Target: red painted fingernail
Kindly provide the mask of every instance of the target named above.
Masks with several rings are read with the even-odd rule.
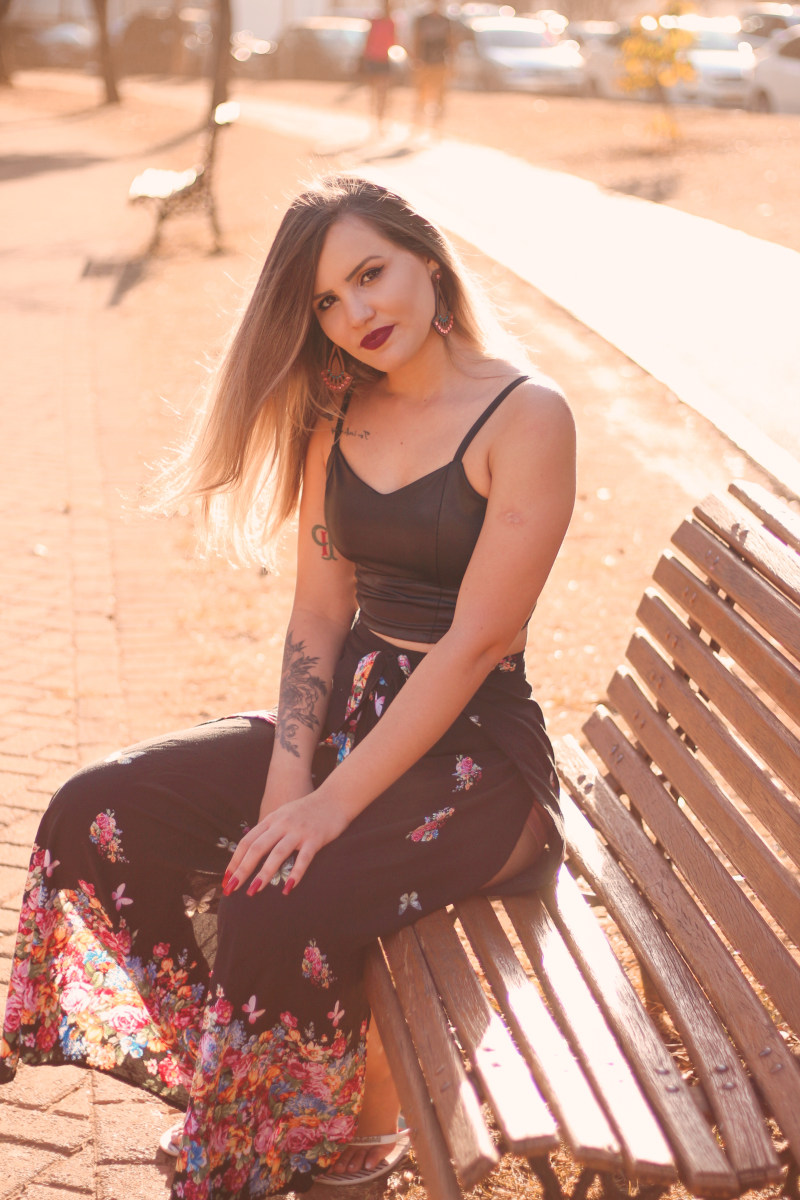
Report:
[[[287,896],[294,887],[296,882],[294,879],[290,878],[286,883],[282,891],[282,895]]]
[[[257,878],[251,884],[247,890],[247,895],[252,896],[256,894],[262,887],[262,883],[261,879]]]
[[[226,869],[222,881],[222,886],[223,890],[225,890],[231,877],[231,873],[229,869]]]
[[[223,891],[225,895],[229,895],[238,887],[239,883],[237,876],[231,876],[228,880],[226,884],[223,885]]]

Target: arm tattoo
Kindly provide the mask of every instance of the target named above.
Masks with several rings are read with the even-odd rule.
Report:
[[[316,545],[320,547],[322,552],[321,556],[324,561],[336,561],[336,557],[333,546],[329,537],[328,531],[324,525],[318,524],[313,526],[311,533],[312,539]]]
[[[287,633],[284,651],[281,681],[279,706],[276,730],[281,747],[296,757],[300,756],[295,740],[301,726],[314,730],[321,722],[315,710],[318,700],[327,695],[327,686],[321,678],[312,674],[312,669],[319,663],[319,658],[306,655],[304,641],[293,641],[291,629]]]

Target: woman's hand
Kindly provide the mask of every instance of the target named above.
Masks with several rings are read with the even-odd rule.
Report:
[[[268,883],[292,855],[296,856],[282,890],[285,896],[299,883],[317,851],[340,835],[349,823],[349,818],[335,799],[324,799],[319,790],[282,805],[262,818],[240,841],[223,879],[223,890],[227,896],[239,889],[244,881],[262,864],[248,887],[248,895],[254,895]]]

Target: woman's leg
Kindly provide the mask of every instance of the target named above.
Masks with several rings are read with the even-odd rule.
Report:
[[[13,1075],[18,1057],[33,1063],[71,1062],[111,1071],[176,1103],[185,1102],[185,1086],[192,1075],[214,949],[213,916],[220,878],[235,842],[257,813],[270,754],[271,734],[263,723],[237,719],[214,723],[137,745],[79,772],[57,792],[40,825],[23,902],[19,936],[12,970],[4,1041],[0,1045],[0,1071],[6,1079]]]

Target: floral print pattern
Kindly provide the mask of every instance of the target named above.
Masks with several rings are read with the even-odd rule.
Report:
[[[196,1038],[191,1033],[192,1026],[199,1027],[205,988],[188,983],[187,963],[172,959],[167,945],[157,945],[147,965],[132,954],[133,936],[124,917],[114,925],[97,897],[94,884],[80,879],[77,889],[50,890],[45,885],[48,852],[35,846],[22,908],[5,1021],[5,1036],[0,1042],[0,1065],[13,1070],[20,1050],[35,1051],[37,1062],[75,1061],[100,1070],[112,1070],[131,1060],[145,1060],[143,1086],[147,1086],[147,1075],[157,1080],[162,1095],[180,1091],[191,1077]]]
[[[509,655],[500,660],[496,665],[494,669],[500,672],[516,672],[519,660],[518,656]]]
[[[105,812],[99,813],[91,824],[89,834],[91,842],[97,847],[98,853],[113,863],[128,861],[122,851],[122,831],[117,824],[114,811],[106,808]]]
[[[286,1189],[297,1175],[304,1176],[332,1165],[341,1148],[355,1133],[364,1073],[366,1021],[355,1038],[336,1028],[344,1013],[337,1003],[330,1015],[335,1033],[318,1036],[312,1026],[302,1032],[297,1017],[286,1010],[268,1030],[248,1032],[247,1025],[234,1016],[233,1006],[218,985],[214,1001],[207,1007],[197,1071],[216,1085],[197,1094],[188,1108],[185,1130],[187,1136],[176,1166],[173,1195],[183,1200],[207,1200],[208,1196],[259,1197]]]
[[[441,827],[455,812],[454,807],[446,807],[435,812],[429,817],[425,817],[425,822],[406,835],[407,840],[417,843],[426,843],[436,839]]]
[[[327,989],[336,980],[327,960],[327,956],[320,951],[315,940],[312,939],[304,949],[302,963],[302,974],[309,982],[318,987]]]
[[[456,762],[456,766],[453,775],[457,781],[453,791],[465,791],[471,789],[482,777],[482,769],[470,756],[458,754]]]

